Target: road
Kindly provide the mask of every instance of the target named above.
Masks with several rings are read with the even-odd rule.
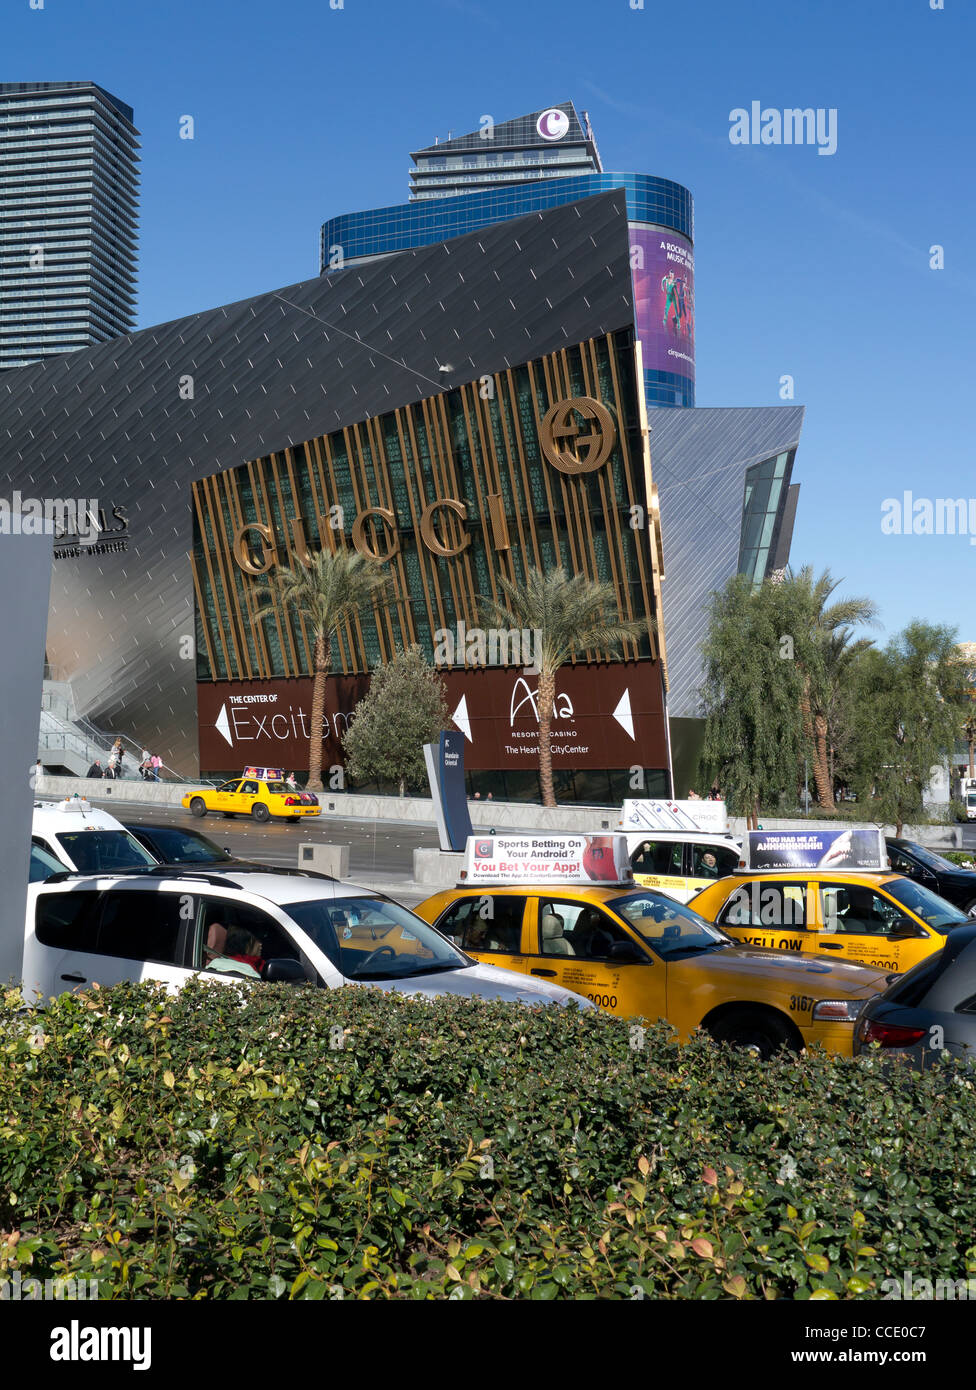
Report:
[[[350,880],[390,892],[406,905],[416,905],[430,893],[412,891],[413,849],[439,847],[435,826],[391,821],[362,821],[323,816],[298,823],[284,822],[259,824],[246,817],[225,818],[214,812],[198,819],[180,807],[128,804],[111,809],[124,824],[175,825],[200,831],[236,856],[280,866],[297,867],[300,843],[333,843],[350,845]]]

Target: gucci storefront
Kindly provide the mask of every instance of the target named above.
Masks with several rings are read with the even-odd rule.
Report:
[[[200,313],[0,376],[1,495],[85,498],[110,532],[121,515],[125,533],[56,549],[46,659],[80,717],[159,753],[171,772],[185,778],[234,772],[250,762],[307,768],[312,658],[306,630],[281,606],[256,622],[256,608],[272,574],[322,548],[354,548],[381,561],[388,578],[383,601],[338,632],[327,696],[326,767],[342,761],[339,739],[374,669],[414,641],[434,662],[440,635],[479,628],[480,599],[499,595],[499,580],[558,565],[611,583],[620,615],[646,618],[654,628],[621,662],[579,651],[558,682],[552,758],[562,798],[618,804],[639,767],[649,791],[669,791],[660,529],[647,443],[624,192],[616,190]],[[475,790],[533,800],[538,795],[536,682],[520,660],[478,663],[461,640],[441,668]]]
[[[443,675],[456,725],[463,731],[471,789],[508,799],[538,797],[536,680],[501,650],[494,661],[463,635],[479,631],[480,597],[500,597],[499,578],[522,582],[530,569],[563,568],[611,583],[620,617],[646,619],[649,635],[614,662],[607,653],[580,651],[559,677],[552,741],[553,762],[563,798],[611,803],[632,787],[635,767],[655,793],[669,792],[665,698],[659,627],[662,552],[633,335],[627,330],[602,335],[194,482],[193,572],[197,602],[200,759],[203,771],[218,774],[248,762],[307,766],[312,664],[310,635],[267,580],[283,567],[306,563],[313,550],[351,547],[383,564],[388,584],[374,607],[343,626],[334,641],[334,674],[327,691],[326,764],[342,765],[341,736],[373,670],[404,646],[417,643]],[[438,634],[458,634],[447,661]],[[270,598],[272,612],[255,616]]]

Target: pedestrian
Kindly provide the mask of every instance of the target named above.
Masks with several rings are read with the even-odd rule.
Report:
[[[151,759],[152,771],[152,779],[156,782],[160,782],[160,772],[162,765],[162,761],[158,754],[154,754]]]
[[[96,758],[88,770],[87,777],[90,778],[101,779],[104,775],[100,760]]]
[[[116,765],[114,756],[111,756],[104,772],[104,778],[114,780],[116,776]]]
[[[292,790],[297,790],[297,783],[293,773],[289,772],[285,780],[288,787]]]

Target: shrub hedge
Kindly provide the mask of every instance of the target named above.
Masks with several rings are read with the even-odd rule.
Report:
[[[176,1298],[879,1298],[885,1277],[967,1278],[976,1266],[976,1100],[972,1084],[955,1064],[921,1076],[821,1054],[762,1063],[700,1039],[679,1046],[665,1024],[642,1029],[595,1011],[533,1010],[450,997],[427,1003],[360,987],[327,992],[272,985],[253,990],[192,985],[174,998],[151,986],[123,986],[59,1000],[42,1015],[23,1010],[14,991],[0,1005],[0,1277],[97,1279],[99,1298]]]
[[[973,868],[974,864],[973,851],[967,851],[937,850],[943,859],[944,858],[960,867]]]

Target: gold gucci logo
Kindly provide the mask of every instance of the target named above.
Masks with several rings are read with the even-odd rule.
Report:
[[[616,442],[616,429],[612,415],[602,403],[590,397],[577,397],[551,405],[541,423],[540,440],[543,453],[547,461],[558,470],[571,475],[577,475],[594,471],[607,461]],[[590,430],[584,434],[577,417],[591,424]]]

